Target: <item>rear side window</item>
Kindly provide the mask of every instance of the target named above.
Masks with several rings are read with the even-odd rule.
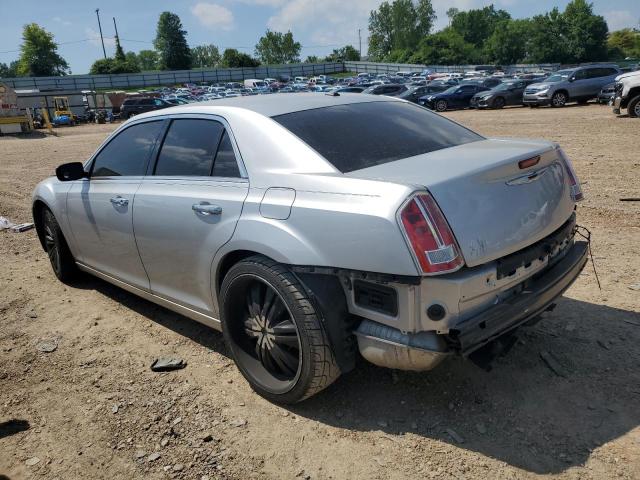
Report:
[[[111,176],[140,176],[145,174],[148,159],[162,128],[162,121],[153,121],[130,126],[120,133],[105,146],[96,157],[93,163],[92,177]]]
[[[222,137],[215,159],[212,175],[216,177],[227,177],[236,178],[241,177],[234,151],[228,133],[225,131]]]
[[[172,121],[167,133],[159,155],[155,169],[155,175],[172,176],[209,176],[212,170],[215,154],[222,135],[224,131],[223,125],[217,121],[198,119],[181,119]]]
[[[483,139],[481,136],[447,119],[414,104],[402,102],[373,102],[347,104],[290,113],[273,117],[278,122],[313,148],[341,172],[345,173],[418,155]]]

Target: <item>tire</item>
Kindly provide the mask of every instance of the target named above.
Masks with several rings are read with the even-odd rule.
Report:
[[[254,391],[268,400],[277,403],[290,404],[299,402],[321,391],[338,378],[340,372],[321,319],[308,294],[297,278],[286,267],[258,254],[234,264],[225,276],[221,286],[220,301],[223,335],[237,366]]]
[[[492,107],[496,109],[501,109],[505,107],[506,103],[505,99],[502,97],[497,97],[493,102]]]
[[[640,118],[640,95],[638,95],[630,100],[628,104],[627,109],[629,117],[636,118]]]
[[[447,101],[445,100],[438,100],[435,104],[435,110],[439,112],[443,112],[447,110],[448,106]]]
[[[557,108],[563,107],[566,105],[567,99],[567,95],[563,92],[555,92],[551,98],[551,106]]]
[[[77,277],[78,270],[75,261],[62,232],[56,219],[52,212],[46,207],[42,213],[42,219],[44,243],[53,271],[57,278],[64,283],[68,283]]]

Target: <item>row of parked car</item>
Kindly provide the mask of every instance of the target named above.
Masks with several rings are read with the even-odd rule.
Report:
[[[301,76],[292,78],[287,77],[258,79],[247,79],[242,82],[233,82],[210,84],[187,84],[178,88],[166,87],[124,100],[120,117],[127,118],[137,114],[181,104],[250,95],[282,93],[313,92],[334,94],[347,93],[358,93],[393,96],[417,103],[440,112],[458,108],[496,109],[517,105],[562,107],[570,102],[584,103],[595,98],[601,103],[608,103],[614,96],[614,79],[623,72],[617,66],[608,64],[590,64],[552,72],[538,72],[507,74],[501,71],[479,70],[463,73],[434,73],[428,70],[416,73],[398,72],[394,75],[361,73],[356,76],[339,79],[324,75],[309,78]]]

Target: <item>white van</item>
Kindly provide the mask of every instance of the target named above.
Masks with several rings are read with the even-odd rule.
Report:
[[[245,79],[244,82],[244,87],[251,88],[267,88],[268,84],[263,80],[257,79]]]
[[[294,78],[294,82],[297,83],[308,83],[308,78],[304,76],[297,76]]]

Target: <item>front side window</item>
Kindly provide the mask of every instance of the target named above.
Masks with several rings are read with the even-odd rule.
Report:
[[[133,125],[116,135],[98,154],[93,162],[92,177],[116,176],[140,176],[145,174],[148,160],[157,138],[162,128],[162,121],[154,121]]]
[[[224,131],[223,125],[216,121],[200,119],[179,119],[172,121],[162,146],[155,169],[155,175],[170,176],[209,176],[212,170],[215,154],[222,135]]]
[[[321,155],[337,169],[345,173],[483,139],[483,137],[453,122],[426,109],[410,103],[389,101],[372,101],[305,110],[276,116],[272,118],[289,130]]]

